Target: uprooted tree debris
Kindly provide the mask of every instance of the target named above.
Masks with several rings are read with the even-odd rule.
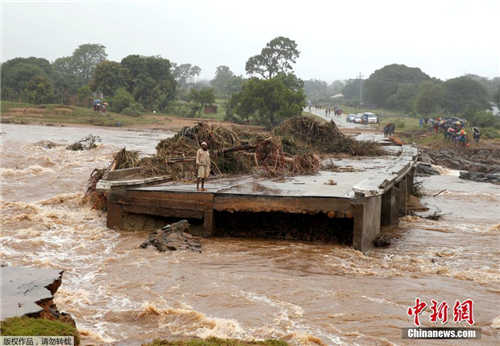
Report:
[[[195,177],[195,156],[201,142],[205,141],[208,145],[212,161],[211,171],[216,175],[229,174],[259,173],[270,177],[290,175],[315,174],[320,168],[320,155],[325,154],[345,153],[352,155],[380,155],[384,153],[380,147],[368,142],[360,142],[345,136],[341,133],[333,122],[323,123],[313,118],[300,116],[289,119],[273,130],[272,134],[266,133],[253,133],[218,126],[214,126],[201,122],[193,127],[185,127],[173,137],[158,142],[156,155],[139,159],[138,154],[123,150],[116,155],[112,165],[113,169],[136,167],[140,167],[144,176],[169,175],[174,179],[191,179]]]
[[[97,147],[96,143],[101,142],[101,140],[99,136],[89,135],[87,137],[83,138],[76,142],[72,144],[67,146],[66,149],[75,151],[88,150],[93,149]]]
[[[284,121],[281,125],[273,129],[273,134],[280,137],[286,152],[293,154],[306,151],[312,151],[324,154],[343,153],[349,154],[355,156],[375,156],[384,154],[383,150],[372,142],[364,142],[355,140],[344,135],[337,127],[334,122],[321,122],[311,117],[297,116]]]
[[[89,181],[87,195],[92,194],[99,177],[106,176],[106,171],[125,168],[140,168],[142,177],[168,176],[173,180],[192,180],[196,177],[195,157],[202,141],[207,143],[211,158],[211,170],[214,175],[257,174],[268,177],[278,177],[311,174],[317,173],[320,169],[320,156],[342,153],[355,156],[368,156],[381,155],[385,153],[379,146],[371,142],[360,142],[348,137],[341,133],[334,122],[323,122],[311,117],[298,116],[285,121],[271,132],[252,132],[239,129],[222,127],[201,122],[192,127],[185,127],[174,136],[160,141],[156,147],[156,155],[139,158],[139,153],[123,149],[114,155],[114,160],[105,171],[93,173]]]

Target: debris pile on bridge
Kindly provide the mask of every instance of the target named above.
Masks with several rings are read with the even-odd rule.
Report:
[[[370,142],[360,142],[346,136],[339,130],[333,122],[323,122],[311,117],[298,116],[285,121],[271,132],[253,132],[219,126],[201,122],[192,127],[185,127],[174,136],[163,140],[156,145],[156,155],[140,158],[138,152],[128,151],[124,148],[115,154],[113,161],[107,169],[94,171],[89,180],[87,195],[92,195],[95,190],[96,182],[109,171],[117,169],[140,167],[142,177],[163,176],[169,175],[173,180],[193,180],[196,176],[195,157],[202,141],[207,143],[212,162],[211,171],[216,175],[255,174],[270,177],[291,176],[317,173],[320,168],[320,155],[329,155],[339,153],[351,155],[380,155],[385,152],[377,145]],[[99,198],[90,197],[96,200],[95,204],[100,204]]]
[[[379,146],[372,142],[363,142],[347,137],[339,130],[334,122],[322,122],[312,117],[296,116],[281,123],[281,125],[273,129],[273,134],[277,136],[281,136],[283,145],[286,151],[291,154],[303,152],[314,152],[324,154],[344,153],[355,156],[374,156],[383,155],[384,151]]]
[[[144,168],[144,173],[156,172],[154,168],[161,164],[174,179],[191,179],[195,177],[195,156],[201,142],[206,142],[211,155],[212,165],[211,169],[216,175],[225,174],[245,174],[252,173],[267,176],[278,176],[316,173],[319,169],[319,157],[306,151],[294,156],[284,151],[281,137],[265,136],[260,133],[252,133],[241,131],[237,132],[231,129],[200,122],[192,128],[187,127],[178,132],[174,137],[163,140],[157,144],[157,154],[152,157],[142,159],[139,166]]]

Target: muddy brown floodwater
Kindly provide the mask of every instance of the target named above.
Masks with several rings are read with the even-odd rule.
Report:
[[[72,313],[85,343],[108,343],[137,344],[155,337],[169,338],[176,335],[233,337],[247,339],[282,338],[293,344],[409,344],[408,340],[402,340],[400,328],[413,326],[407,311],[417,297],[428,302],[432,299],[452,303],[469,298],[473,300],[476,325],[482,329],[481,344],[498,344],[500,323],[500,186],[459,180],[454,173],[424,179],[424,188],[428,195],[447,189],[437,197],[425,197],[424,202],[435,204],[446,214],[442,220],[434,221],[411,217],[404,218],[396,231],[398,236],[390,247],[371,251],[365,254],[345,246],[313,243],[246,239],[203,239],[203,253],[180,252],[164,253],[137,248],[146,237],[146,232],[121,233],[105,228],[105,214],[80,204],[86,181],[93,168],[106,166],[115,150],[122,146],[152,152],[156,143],[167,133],[2,125],[1,185],[2,189],[1,214],[0,262],[12,265],[25,265],[65,270],[63,283],[55,298],[60,311]],[[98,149],[82,152],[70,152],[61,147],[46,149],[33,144],[43,139],[67,144],[90,133],[101,135],[103,143]],[[421,318],[425,325],[431,326],[428,309]]]

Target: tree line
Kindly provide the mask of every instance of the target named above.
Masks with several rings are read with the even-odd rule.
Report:
[[[233,121],[258,123],[270,126],[277,124],[284,117],[299,114],[305,105],[305,98],[302,81],[293,74],[293,65],[300,54],[294,41],[284,37],[277,37],[269,42],[260,53],[249,58],[246,64],[246,71],[250,78],[236,75],[225,65],[217,66],[214,80],[195,82],[201,71],[199,66],[188,64],[177,64],[160,56],[129,55],[119,62],[108,60],[105,48],[102,44],[84,44],[79,46],[71,56],[58,58],[52,63],[42,58],[15,58],[2,63],[2,99],[38,104],[57,103],[90,106],[93,99],[100,98],[109,102],[112,111],[133,115],[139,115],[146,110],[192,116],[202,111],[205,105],[214,104],[216,96],[227,100],[227,118]]]
[[[329,85],[325,82],[317,80],[311,80],[305,81],[305,90],[308,98],[315,102],[329,102],[333,104],[336,100],[331,97],[339,93],[343,96],[337,101],[358,107],[361,104],[408,113],[413,113],[426,116],[439,113],[456,114],[462,114],[485,110],[490,107],[489,102],[500,104],[500,77],[489,79],[475,75],[467,75],[443,81],[436,78],[432,78],[417,68],[413,68],[398,64],[391,64],[375,71],[366,79],[353,79],[345,81],[335,81]]]
[[[140,112],[145,109],[152,110],[164,111],[170,102],[182,93],[187,94],[193,78],[201,72],[200,67],[189,64],[177,64],[159,56],[150,56],[130,55],[117,62],[107,60],[107,54],[103,45],[99,44],[83,44],[76,49],[71,56],[58,58],[52,63],[45,59],[32,57],[28,58],[15,58],[2,63],[2,99],[40,104],[49,103],[74,104],[78,105],[89,106],[93,98],[103,98],[111,103],[113,111],[120,112],[127,108]]]
[[[439,113],[462,114],[472,117],[478,112],[490,107],[489,102],[500,102],[500,78],[488,79],[473,75],[468,75],[444,81],[430,77],[419,69],[395,64],[378,69],[366,79],[355,79],[344,81],[335,81],[330,84],[320,80],[303,81],[294,74],[294,65],[300,54],[297,43],[289,38],[279,36],[268,42],[257,55],[249,57],[245,65],[246,77],[234,74],[228,66],[223,65],[216,67],[215,78],[210,81],[194,81],[201,71],[200,67],[188,63],[178,64],[160,56],[129,55],[119,62],[108,60],[105,48],[102,44],[82,44],[70,56],[59,58],[52,62],[42,58],[14,58],[1,64],[2,99],[40,104],[47,103],[75,104],[89,106],[94,98],[103,98],[110,103],[112,111],[133,115],[139,115],[146,110],[188,116],[193,116],[202,112],[205,106],[215,103],[216,97],[226,99],[226,119],[235,122],[262,124],[268,127],[274,126],[285,118],[300,114],[306,103],[306,97],[311,102],[341,103],[351,105],[365,104],[425,116]]]

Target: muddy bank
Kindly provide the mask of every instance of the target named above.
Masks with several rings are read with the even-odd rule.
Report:
[[[464,149],[460,148],[448,148],[438,149],[422,148],[421,158],[424,163],[429,163],[457,170],[486,173],[493,173],[500,172],[500,147],[486,147],[484,148],[468,148]]]
[[[62,282],[63,271],[57,270],[38,268],[5,266],[0,268],[2,301],[0,313],[0,319],[3,320],[8,318],[25,316],[52,320],[56,320],[76,326],[76,324],[72,316],[64,312],[60,312],[54,302],[54,297]]]
[[[437,165],[452,169],[461,171],[459,178],[479,182],[487,182],[495,184],[500,184],[500,146],[487,146],[489,147],[467,148],[444,148],[440,149],[422,148],[420,156],[421,161],[417,168],[417,172],[422,176],[426,176],[439,174],[439,170],[432,166]]]

